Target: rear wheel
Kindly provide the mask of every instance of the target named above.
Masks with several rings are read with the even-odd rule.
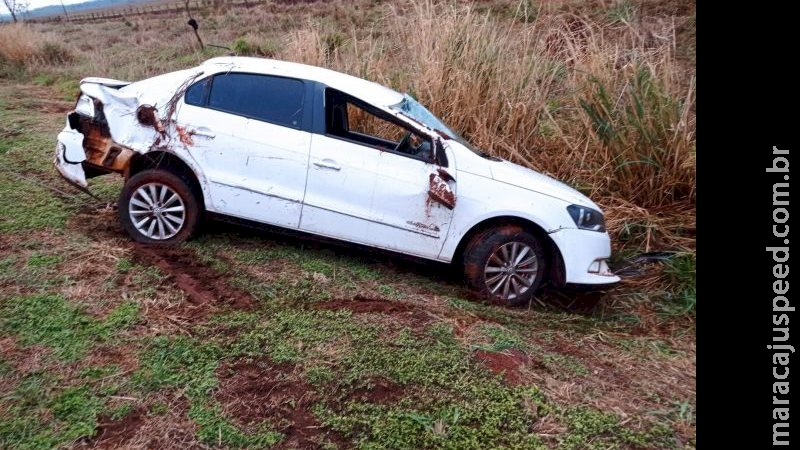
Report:
[[[120,195],[118,212],[122,225],[134,240],[144,243],[169,245],[187,240],[194,232],[200,217],[200,206],[188,183],[175,174],[162,170],[152,169],[138,173],[127,181]]]
[[[513,306],[527,304],[541,285],[546,269],[546,261],[542,246],[536,236],[517,225],[508,225],[485,231],[474,237],[464,252],[464,271],[466,282],[475,292],[493,301]]]

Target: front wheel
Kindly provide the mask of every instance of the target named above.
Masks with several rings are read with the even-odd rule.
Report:
[[[516,225],[507,225],[488,230],[475,236],[465,250],[464,257],[464,271],[467,284],[477,293],[493,301],[513,306],[528,304],[544,279],[546,259],[541,244],[533,234]]]
[[[140,172],[129,179],[122,190],[118,205],[119,217],[124,228],[135,241],[143,243],[168,245],[183,242],[192,235],[198,223],[200,215],[199,203],[188,184],[181,178],[170,172],[155,169]]]

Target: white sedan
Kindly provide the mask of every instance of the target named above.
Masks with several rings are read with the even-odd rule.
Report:
[[[86,178],[113,172],[123,174],[126,181],[118,203],[120,220],[134,241],[151,244],[173,244],[189,239],[203,216],[213,214],[292,229],[462,266],[467,283],[481,295],[512,305],[527,303],[545,280],[553,284],[605,285],[620,280],[609,270],[610,242],[600,209],[590,199],[566,185],[537,172],[488,155],[476,149],[414,99],[369,81],[318,67],[258,58],[225,57],[212,59],[197,67],[132,83],[102,78],[88,78],[81,81],[81,94],[58,139],[54,164],[67,180],[86,189]]]

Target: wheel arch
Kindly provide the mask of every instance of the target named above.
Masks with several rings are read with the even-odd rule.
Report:
[[[200,204],[201,208],[205,209],[206,204],[204,192],[200,180],[195,171],[189,164],[176,154],[163,150],[157,150],[142,154],[140,153],[135,153],[130,162],[124,174],[126,181],[132,176],[145,170],[155,169],[167,171],[185,180],[189,185]]]
[[[518,225],[534,234],[539,240],[545,249],[547,257],[547,276],[546,281],[558,286],[563,286],[566,281],[566,270],[563,257],[559,248],[549,235],[546,230],[536,223],[528,219],[516,216],[504,215],[485,219],[472,226],[460,239],[453,256],[452,262],[460,267],[463,263],[464,253],[469,243],[477,236],[490,229],[510,225]]]

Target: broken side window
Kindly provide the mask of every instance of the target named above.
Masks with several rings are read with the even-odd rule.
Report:
[[[351,102],[346,103],[348,124],[348,128],[351,133],[356,133],[377,138],[391,143],[393,149],[408,131],[403,128],[369,113]]]
[[[378,111],[370,111],[369,107],[357,100],[333,89],[326,89],[326,125],[328,134],[386,151],[392,151],[416,158],[431,163],[433,154],[430,140],[414,131],[389,119]]]

